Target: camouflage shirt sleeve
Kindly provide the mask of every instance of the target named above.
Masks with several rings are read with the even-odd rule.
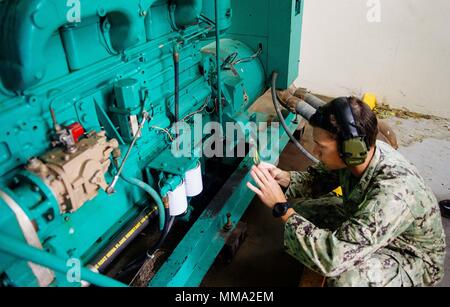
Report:
[[[328,277],[338,276],[348,269],[352,268],[365,258],[387,244],[407,229],[412,223],[414,219],[404,197],[405,193],[405,186],[399,179],[390,179],[374,184],[355,214],[345,222],[335,231],[320,229],[297,213],[290,217],[285,226],[284,244],[288,253],[310,268]]]
[[[339,175],[337,171],[329,171],[320,163],[318,163],[309,167],[306,172],[290,171],[290,184],[286,192],[286,197],[289,199],[304,197],[309,198],[315,198],[330,192],[339,186]]]

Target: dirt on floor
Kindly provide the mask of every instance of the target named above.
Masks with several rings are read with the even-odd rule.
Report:
[[[450,141],[450,120],[445,118],[413,112],[403,109],[398,109],[392,108],[387,105],[376,106],[375,111],[378,117],[379,118],[384,120],[391,126],[398,137],[399,145],[405,147],[415,143],[421,143],[425,139],[429,138]]]

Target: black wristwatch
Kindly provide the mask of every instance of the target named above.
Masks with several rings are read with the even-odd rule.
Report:
[[[278,203],[273,207],[272,212],[273,216],[278,218],[284,216],[287,212],[289,208],[293,208],[292,207],[288,202],[283,202],[285,203]]]

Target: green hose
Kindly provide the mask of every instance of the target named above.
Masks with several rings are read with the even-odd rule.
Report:
[[[70,267],[67,266],[67,260],[61,259],[56,256],[27,244],[4,234],[0,234],[0,251],[2,252],[39,265],[47,267],[52,270],[59,272],[66,275]],[[95,285],[103,287],[124,287],[126,285],[106,276],[94,272],[86,268],[82,267],[80,269],[80,279]]]
[[[159,224],[160,231],[162,231],[164,227],[165,221],[165,208],[161,198],[158,192],[149,185],[142,181],[138,179],[124,176],[125,175],[121,175],[121,178],[128,183],[136,186],[142,189],[150,195],[154,200],[155,201],[158,208]]]

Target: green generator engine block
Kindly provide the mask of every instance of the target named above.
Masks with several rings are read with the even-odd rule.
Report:
[[[107,251],[117,243],[117,238],[128,237],[130,226],[141,225],[132,231],[137,232],[153,218],[159,221],[159,228],[162,232],[169,216],[164,213],[170,195],[183,183],[187,172],[200,165],[204,174],[209,171],[205,166],[207,158],[201,155],[175,157],[171,151],[178,132],[174,124],[178,121],[194,126],[193,115],[202,115],[202,126],[215,121],[258,122],[259,117],[248,109],[266,90],[270,74],[276,70],[280,75],[278,87],[287,88],[298,75],[302,8],[301,0],[70,0],[0,0],[0,282],[6,286],[83,286],[87,282],[102,285],[118,285],[101,274],[103,266],[109,263]],[[198,285],[223,244],[213,233],[196,232],[196,228],[206,226],[218,233],[223,222],[225,211],[216,210],[216,214],[202,215],[150,285]],[[231,211],[233,221],[239,220],[253,196],[236,182],[238,194],[232,201],[242,201]],[[68,265],[72,259],[79,261],[82,267],[80,280],[74,282],[61,266]],[[182,254],[187,251],[199,255],[195,261],[202,261],[202,270],[194,265],[187,266]],[[193,145],[201,143],[207,136],[193,138]],[[284,145],[288,139],[280,133]]]

